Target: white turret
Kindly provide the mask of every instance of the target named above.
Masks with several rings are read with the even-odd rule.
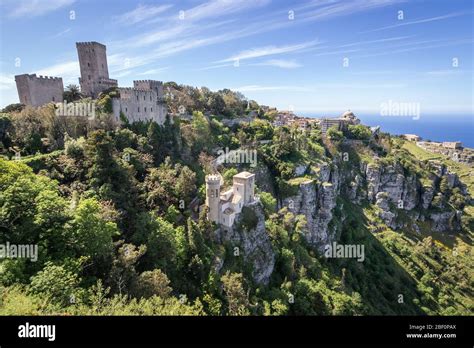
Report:
[[[208,220],[218,223],[220,222],[220,189],[222,181],[222,177],[218,174],[210,174],[212,175],[207,175],[205,179],[206,183],[206,205],[209,209],[208,216]]]

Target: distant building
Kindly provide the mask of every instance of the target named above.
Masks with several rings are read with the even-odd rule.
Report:
[[[109,77],[106,50],[106,46],[97,42],[77,42],[76,45],[78,54],[81,77],[79,79],[82,94],[89,97],[97,98],[101,92],[110,88],[118,86],[117,80],[111,79]]]
[[[413,134],[403,134],[403,136],[406,140],[411,141],[416,141],[416,142],[421,140],[421,137],[417,135]]]
[[[458,141],[454,142],[443,142],[442,145],[443,147],[451,149],[458,149],[462,148],[462,143]]]
[[[64,91],[62,78],[58,77],[40,76],[36,76],[36,74],[24,74],[22,75],[16,75],[15,78],[20,103],[36,107],[52,102],[56,103],[63,102],[63,93]]]
[[[208,216],[209,220],[227,227],[232,227],[235,220],[238,215],[242,210],[243,207],[255,201],[254,191],[255,181],[255,174],[244,171],[235,175],[233,178],[233,187],[222,193],[220,191],[223,181],[222,177],[218,174],[215,174],[206,176],[206,205],[209,209]]]
[[[360,123],[360,120],[349,110],[345,112],[338,118],[324,118],[320,119],[320,125],[322,134],[325,135],[328,129],[334,127],[338,130],[342,130],[350,124],[355,125]]]
[[[474,162],[474,149],[467,148],[463,147],[462,143],[458,141],[456,142],[441,142],[419,141],[415,143],[421,148],[425,150],[430,152],[447,156],[453,161],[470,165]]]

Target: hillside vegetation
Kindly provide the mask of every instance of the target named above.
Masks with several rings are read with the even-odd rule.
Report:
[[[324,137],[316,124],[305,130],[294,126],[273,127],[275,112],[229,90],[216,92],[168,83],[166,87],[174,97],[168,100],[169,111],[176,112],[181,104],[192,116],[191,120],[169,119],[162,125],[141,122],[117,124],[100,104],[95,121],[56,117],[52,106],[11,111],[0,115],[0,243],[39,245],[37,262],[19,258],[0,258],[0,315],[54,314],[81,315],[411,315],[419,314],[468,315],[474,314],[473,241],[474,211],[470,194],[474,191],[472,169],[424,151],[411,143],[384,133],[374,135],[363,125]],[[259,208],[246,210],[234,231],[236,235],[269,248],[265,251],[242,244],[216,237],[218,227],[207,220],[205,207],[198,208],[205,200],[204,176],[212,171],[216,150],[225,148],[257,150],[257,167],[245,163],[220,165],[217,169],[229,185],[233,175],[243,170],[256,173]],[[311,240],[324,235],[324,241],[364,245],[364,262],[349,258],[325,258],[321,243]],[[272,270],[267,282],[256,281],[256,268]],[[253,115],[253,121],[225,127],[225,120],[244,118]],[[398,194],[403,198],[402,206],[390,198]]]

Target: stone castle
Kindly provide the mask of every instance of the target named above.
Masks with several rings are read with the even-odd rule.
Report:
[[[119,86],[117,80],[111,79],[109,77],[106,50],[106,46],[96,42],[78,42],[76,44],[79,60],[81,77],[79,79],[81,91],[84,95],[94,98],[97,98],[101,92],[110,88]]]
[[[22,75],[16,75],[15,77],[20,103],[37,107],[45,104],[51,102],[59,103],[63,101],[63,91],[64,91],[62,78],[45,76],[38,76],[35,74],[24,74]]]
[[[255,184],[255,174],[244,171],[233,176],[233,184],[231,188],[224,192],[220,192],[223,181],[222,177],[218,174],[207,175],[205,179],[206,183],[206,200],[205,205],[209,208],[208,219],[226,227],[232,227],[236,218],[244,206],[248,205],[255,202],[254,188]]]
[[[100,93],[114,87],[117,87],[117,96],[112,97],[112,112],[117,121],[121,120],[121,115],[131,122],[152,120],[160,124],[164,124],[167,113],[167,109],[164,97],[163,82],[153,80],[141,80],[133,81],[134,87],[118,87],[118,81],[109,77],[106,50],[106,46],[97,42],[77,42],[76,46],[79,60],[80,72],[79,82],[83,96],[95,99],[99,97]],[[24,74],[15,76],[20,103],[36,107],[52,102],[57,103],[63,102],[63,94],[64,90],[62,78]]]

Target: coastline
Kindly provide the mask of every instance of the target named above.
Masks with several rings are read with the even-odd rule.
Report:
[[[362,123],[368,126],[381,126],[381,130],[393,135],[410,134],[416,134],[423,138],[423,140],[429,140],[438,142],[449,141],[460,141],[464,147],[474,148],[474,121],[474,115],[433,115],[423,116],[416,120],[410,117],[401,117],[360,114],[356,112],[357,116]],[[322,113],[302,112],[297,114],[304,117],[315,118],[323,117]]]

